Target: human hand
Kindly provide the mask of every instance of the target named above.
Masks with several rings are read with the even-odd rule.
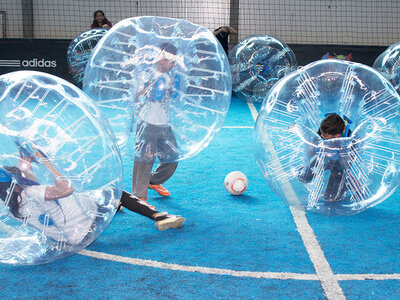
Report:
[[[22,152],[21,148],[19,146],[20,158],[18,162],[18,168],[25,174],[31,174],[33,173],[32,164],[31,165],[32,160],[30,156],[25,156]]]
[[[238,31],[232,27],[230,26],[226,26],[229,32],[229,33],[234,34],[238,34]]]
[[[25,156],[21,155],[19,160],[18,163],[18,168],[25,168],[23,167],[28,165],[31,166],[31,161],[32,161],[30,157]]]

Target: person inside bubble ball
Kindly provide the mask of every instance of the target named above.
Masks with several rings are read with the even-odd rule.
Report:
[[[336,202],[342,200],[344,195],[347,190],[346,185],[346,179],[345,175],[346,161],[339,151],[338,149],[327,155],[324,162],[324,169],[331,171],[324,195],[325,202]],[[346,117],[344,121],[337,113],[330,113],[322,121],[319,128],[318,133],[324,141],[344,137],[348,137],[351,135],[351,131],[349,127],[350,122]],[[311,155],[314,155],[309,164],[306,168],[302,169],[298,176],[299,180],[304,183],[308,183],[312,181],[315,175],[314,169],[318,163],[318,159],[313,150],[312,151]]]
[[[174,173],[177,167],[178,149],[176,139],[169,121],[169,115],[170,103],[176,95],[174,91],[174,85],[177,81],[173,71],[175,65],[177,48],[172,44],[167,42],[161,44],[156,60],[155,70],[146,70],[147,74],[140,84],[136,97],[141,103],[134,116],[137,120],[137,124],[135,150],[135,157],[133,170],[132,187],[132,194],[137,197],[142,201],[147,201],[148,189],[152,189],[158,192],[162,196],[169,196],[170,192],[162,186]],[[158,156],[160,163],[152,173],[153,164]]]
[[[0,168],[0,197],[8,208],[10,217],[33,227],[54,240],[65,243],[64,248],[68,244],[74,246],[84,241],[96,227],[97,218],[100,214],[96,200],[87,196],[80,196],[74,195],[74,190],[70,183],[50,162],[43,152],[32,147],[27,148],[19,146],[20,158],[17,167],[4,166]],[[181,227],[186,220],[180,216],[172,215],[165,212],[159,212],[153,207],[124,191],[120,202],[130,210],[152,219],[159,230]],[[40,185],[32,169],[32,162],[41,163],[51,174],[55,185]]]
[[[228,39],[230,34],[238,34],[238,31],[232,27],[230,26],[223,26],[216,29],[215,29],[213,33],[220,43],[227,54],[228,54],[229,48],[228,43]]]
[[[35,150],[27,156],[27,151],[20,147],[20,158],[18,163],[18,167],[12,166],[5,166],[0,169],[0,197],[8,209],[8,215],[12,218],[17,220],[40,231],[46,237],[48,237],[58,242],[64,242],[63,246],[80,244],[96,227],[95,222],[98,207],[96,202],[87,197],[78,197],[73,195],[74,190],[69,181],[52,165],[47,157],[39,150]],[[54,181],[54,185],[43,185],[39,183],[32,169],[32,162],[40,163],[49,171]]]
[[[98,10],[94,12],[93,17],[94,19],[91,25],[91,28],[110,28],[112,27],[112,23],[106,19],[104,12],[102,10]]]

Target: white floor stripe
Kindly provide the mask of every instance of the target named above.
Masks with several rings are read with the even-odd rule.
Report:
[[[400,275],[399,273],[396,273],[392,274],[339,274],[335,275],[335,278],[340,281],[351,280],[360,280],[358,281],[367,280],[400,280]]]
[[[94,258],[142,266],[179,271],[219,275],[225,275],[239,277],[244,277],[287,280],[303,280],[320,281],[328,299],[345,299],[344,294],[337,281],[356,280],[400,280],[400,274],[396,273],[392,274],[334,274],[325,256],[305,215],[304,211],[293,208],[290,208],[299,233],[316,271],[316,274],[289,273],[281,272],[263,272],[241,271],[226,269],[201,267],[197,266],[188,266],[127,257],[92,251],[84,249],[77,254]],[[251,112],[255,121],[257,117],[257,111],[252,103],[248,103]],[[291,197],[296,196],[289,183],[287,191]],[[225,128],[254,128],[245,126],[230,127]]]
[[[314,274],[305,274],[278,272],[262,272],[240,271],[217,268],[211,268],[195,266],[187,266],[176,264],[167,263],[150,260],[146,260],[134,258],[126,257],[87,250],[86,249],[77,253],[79,254],[95,258],[141,266],[172,270],[175,271],[180,271],[218,275],[227,275],[237,277],[266,278],[264,279],[281,279],[312,280],[316,281],[319,278]]]
[[[98,259],[123,263],[139,266],[141,266],[178,271],[207,274],[218,275],[225,275],[237,277],[243,277],[264,279],[297,280],[320,281],[320,278],[315,274],[294,273],[282,272],[264,272],[242,271],[218,268],[211,268],[195,266],[187,266],[176,264],[166,263],[157,261],[126,257],[83,249],[78,254]],[[351,280],[400,280],[400,274],[337,274],[335,276],[336,280],[342,281]]]
[[[327,299],[346,299],[344,294],[320,246],[310,225],[309,224],[304,211],[291,207],[290,209],[300,235],[315,269],[322,286],[326,295]],[[282,190],[288,199],[292,199],[293,203],[298,203],[299,201],[294,191],[291,186],[290,181],[284,184],[285,188]],[[248,102],[248,105],[254,120],[256,121],[258,113],[253,103]],[[276,168],[281,169],[278,157],[272,157],[272,161],[275,161],[277,165]],[[270,144],[270,153],[276,156],[276,153],[272,144]]]
[[[252,129],[255,127],[253,126],[224,126],[221,128],[233,128],[237,129],[235,128],[244,129]]]

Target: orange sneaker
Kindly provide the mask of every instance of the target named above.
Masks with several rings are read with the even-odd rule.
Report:
[[[160,184],[157,185],[149,184],[149,189],[151,189],[157,191],[158,194],[162,196],[169,196],[170,194],[170,192]]]

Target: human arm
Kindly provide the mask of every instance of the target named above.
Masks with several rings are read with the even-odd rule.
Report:
[[[228,26],[221,26],[223,27],[219,27],[219,28],[213,31],[214,35],[217,35],[221,33],[222,32],[227,32],[235,34],[239,33],[238,32],[238,31],[232,27]]]
[[[238,34],[238,31],[234,28],[230,26],[227,26],[231,34]]]
[[[18,162],[18,167],[21,171],[25,178],[37,182],[37,179],[34,174],[33,171],[31,163],[32,160],[31,157],[24,155],[22,150],[20,146],[19,148],[20,158]]]
[[[45,194],[45,200],[49,201],[50,200],[55,200],[66,197],[72,194],[74,190],[71,185],[70,181],[60,174],[58,170],[51,164],[47,157],[46,157],[38,150],[35,154],[36,158],[37,156],[44,167],[45,166],[50,172],[54,181],[55,185],[46,187]]]
[[[228,30],[229,29],[225,26],[221,26],[223,27],[220,27],[215,30],[214,30],[213,34],[216,36],[218,35],[222,32],[227,32]]]

